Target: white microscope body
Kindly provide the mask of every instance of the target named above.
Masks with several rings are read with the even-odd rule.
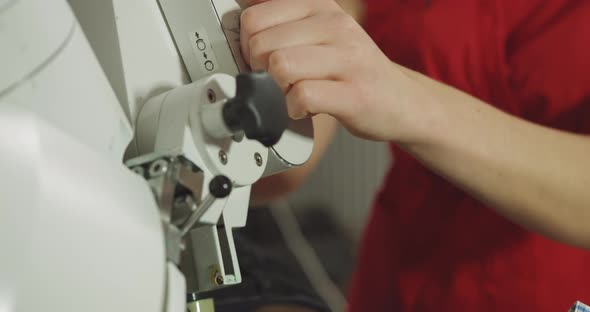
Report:
[[[248,71],[239,54],[239,4],[234,0],[0,0],[0,199],[0,311],[186,311],[189,293],[188,310],[209,309],[201,295],[242,281],[231,230],[245,225],[251,185],[261,178],[304,163],[310,155],[313,141],[310,123],[287,123],[284,99],[269,77],[263,73],[237,74]]]

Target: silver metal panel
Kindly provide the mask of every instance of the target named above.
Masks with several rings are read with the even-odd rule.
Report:
[[[234,53],[239,53],[239,49],[233,52],[222,27],[222,20],[229,25],[226,29],[230,37],[235,33],[239,39],[239,17],[241,11],[238,4],[233,0],[217,1],[217,7],[213,2],[205,0],[159,0],[160,5],[166,19],[169,28],[192,81],[195,81],[213,73],[224,73],[236,76],[240,72],[237,59],[241,60],[241,56],[237,55],[234,58]],[[235,43],[235,37],[230,39]]]

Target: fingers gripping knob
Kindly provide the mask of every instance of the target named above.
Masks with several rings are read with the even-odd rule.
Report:
[[[225,123],[230,130],[235,132],[244,131],[247,138],[256,140],[268,147],[272,146],[278,142],[288,125],[289,120],[285,98],[279,86],[267,72],[253,72],[237,75],[236,80],[237,88],[235,97],[231,99],[224,105],[222,114]]]

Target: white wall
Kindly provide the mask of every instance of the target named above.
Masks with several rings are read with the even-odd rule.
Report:
[[[300,190],[291,196],[289,200],[292,207],[297,211],[318,207],[326,209],[335,220],[356,239],[360,235],[368,214],[374,194],[378,189],[391,160],[385,143],[370,142],[353,137],[345,129],[339,129],[335,139],[317,168],[304,184]]]

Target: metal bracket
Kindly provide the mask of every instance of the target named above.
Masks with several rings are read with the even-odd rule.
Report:
[[[182,156],[160,156],[158,157],[143,157],[144,162],[130,161],[132,165],[131,169],[138,174],[144,177],[148,181],[160,210],[160,216],[164,230],[166,242],[167,259],[178,265],[180,264],[181,253],[184,248],[181,232],[177,225],[184,222],[191,212],[198,209],[199,200],[201,197],[204,176],[202,171],[192,163]]]
[[[201,195],[203,191],[204,176],[202,171],[197,166],[181,155],[171,156],[150,154],[128,161],[127,165],[135,172],[145,178],[150,186],[160,210],[160,216],[165,235],[167,260],[179,266],[187,281],[187,291],[191,293],[199,293],[209,291],[242,282],[233,239],[232,228],[221,224],[212,225],[198,222],[200,217],[216,199],[230,194],[232,185],[219,184],[214,181],[230,180],[220,175],[210,182],[208,195],[201,201]],[[216,185],[225,185],[220,189],[214,190]]]

